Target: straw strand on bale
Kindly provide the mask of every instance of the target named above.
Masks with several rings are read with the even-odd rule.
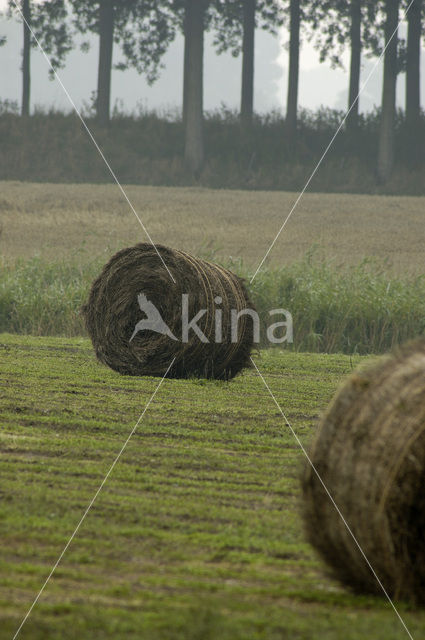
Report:
[[[250,364],[250,355],[253,344],[253,320],[244,315],[239,319],[237,341],[231,342],[231,310],[238,312],[247,308],[254,309],[242,280],[231,272],[215,264],[194,257],[186,253],[160,245],[156,248],[176,281],[172,281],[152,244],[142,243],[122,250],[111,258],[93,284],[87,301],[82,310],[88,332],[99,360],[122,374],[163,376],[174,357],[175,363],[167,376],[177,378],[198,377],[230,379]],[[131,339],[136,325],[143,317],[137,301],[140,294],[153,303],[175,338],[149,330],[140,331]],[[182,294],[188,294],[188,318],[192,319],[200,310],[207,310],[197,324],[209,342],[202,341],[192,330],[186,342],[182,341]],[[216,308],[222,311],[222,340],[216,343]]]
[[[380,359],[374,364],[353,374],[337,393],[321,421],[310,455],[313,464],[390,597],[425,605],[425,339],[400,349],[397,353]],[[304,518],[308,538],[340,580],[358,591],[382,594],[382,590],[309,463],[303,474]]]

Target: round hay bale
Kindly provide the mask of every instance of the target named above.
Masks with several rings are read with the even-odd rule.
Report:
[[[322,419],[309,456],[312,462],[370,563],[390,597],[425,605],[425,340],[420,340],[378,360],[372,365],[353,374],[338,391]],[[308,538],[340,580],[357,591],[383,595],[382,590],[311,466],[307,462],[303,476],[304,520]]]
[[[222,379],[230,379],[250,364],[250,355],[253,344],[253,320],[246,315],[240,316],[236,341],[232,342],[231,325],[231,310],[254,309],[242,280],[231,272],[217,265],[191,256],[184,252],[158,245],[157,249],[176,282],[172,280],[152,244],[142,243],[118,252],[109,261],[93,284],[87,302],[81,310],[98,359],[121,374],[136,375],[163,376],[174,357],[175,361],[167,376],[177,378],[200,377]],[[207,310],[196,324],[209,342],[206,342],[190,328],[187,339],[183,340],[182,294],[187,294],[187,315],[189,322],[202,310]],[[165,324],[161,329],[164,333],[149,329],[151,325],[140,321],[155,318],[156,308]],[[222,342],[215,341],[219,337],[220,313]]]

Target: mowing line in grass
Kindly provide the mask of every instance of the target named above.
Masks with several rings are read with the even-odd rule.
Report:
[[[41,588],[26,614],[12,639],[15,640],[19,634],[22,628],[40,597],[71,543],[89,512],[96,499],[120,458],[130,440],[144,416],[151,403],[155,397],[172,366],[176,358],[173,358],[164,375],[161,379],[153,392],[134,426],[108,471],[86,509],[68,541],[62,551]]]

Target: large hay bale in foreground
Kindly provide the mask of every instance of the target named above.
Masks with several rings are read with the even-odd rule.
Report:
[[[238,324],[237,341],[232,342],[231,327],[231,310],[254,309],[242,280],[229,271],[217,265],[191,256],[184,252],[157,245],[157,249],[176,282],[172,281],[157,252],[151,244],[143,243],[120,251],[111,258],[93,284],[87,302],[81,310],[98,359],[121,374],[163,376],[174,357],[175,363],[167,376],[176,378],[199,377],[223,379],[233,378],[242,368],[250,365],[250,355],[253,344],[253,322],[247,315],[241,316]],[[182,342],[182,294],[188,294],[188,319],[192,320],[200,310],[207,309],[197,325],[209,342],[204,342],[190,329],[188,341]],[[169,329],[168,335],[144,328],[136,333],[137,324],[151,315],[147,308],[154,305]],[[222,341],[216,343],[216,310],[221,310]]]
[[[425,342],[421,340],[402,349],[351,376],[337,393],[321,421],[310,455],[313,464],[380,580],[391,597],[408,600],[417,604],[425,603]],[[307,462],[303,478],[304,514],[306,529],[309,540],[331,567],[339,579],[356,590],[383,595],[382,590],[311,466]]]

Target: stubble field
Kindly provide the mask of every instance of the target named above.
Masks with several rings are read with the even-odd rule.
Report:
[[[143,229],[120,192],[115,185],[58,185],[3,182],[0,194],[0,252],[6,259],[36,255],[56,259],[81,252],[81,259],[110,254],[114,250],[146,239]],[[366,256],[387,262],[397,272],[423,272],[425,235],[424,215],[425,198],[322,194],[305,194],[269,256],[273,266],[282,266],[301,259],[312,246],[318,246],[323,254],[337,263],[356,264]],[[256,268],[294,204],[298,194],[279,192],[266,192],[130,186],[125,189],[137,213],[155,242],[175,246],[193,253],[213,253],[218,258],[226,260],[231,256],[242,260],[251,268]]]

